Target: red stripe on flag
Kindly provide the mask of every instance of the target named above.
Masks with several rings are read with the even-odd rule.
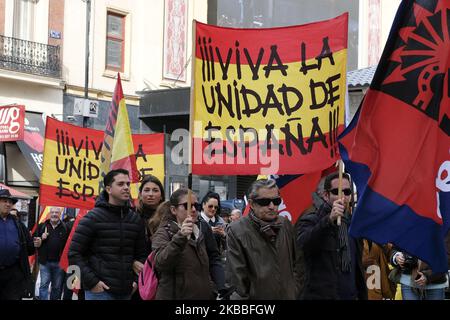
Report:
[[[64,148],[71,147],[69,148],[74,148],[72,138],[75,138],[76,143],[75,147],[78,149],[86,149],[86,147],[90,150],[94,150],[93,146],[93,142],[97,150],[99,145],[102,141],[103,137],[103,131],[87,128],[81,128],[78,126],[62,122],[52,118],[48,116],[46,125],[45,140],[52,140],[60,143],[61,151],[64,143]],[[81,138],[80,135],[84,135]]]
[[[84,209],[80,209],[72,227],[71,231],[69,235],[65,246],[61,256],[59,264],[61,268],[66,272],[69,265],[68,258],[68,254],[71,242],[76,229],[80,221],[88,212],[88,210]]]
[[[288,211],[291,217],[291,223],[295,224],[299,217],[309,208],[313,205],[313,201],[312,194],[317,188],[317,186],[321,178],[322,173],[320,170],[319,172],[308,174],[303,175],[292,181],[281,188],[280,189],[280,194],[286,207],[286,211]],[[283,214],[282,210],[280,213]]]
[[[333,19],[297,26],[281,27],[277,28],[259,29],[225,28],[196,22],[196,51],[195,55],[197,59],[202,59],[200,49],[204,50],[202,55],[206,56],[205,50],[209,57],[211,50],[214,55],[214,61],[218,62],[216,46],[220,52],[224,65],[230,49],[231,55],[230,64],[236,64],[236,50],[240,50],[240,64],[243,65],[249,64],[246,58],[244,48],[248,51],[254,65],[256,63],[261,48],[264,48],[264,53],[260,64],[266,65],[271,55],[271,48],[267,46],[267,42],[273,39],[273,45],[277,45],[277,52],[283,63],[287,63],[301,61],[301,44],[305,42],[305,47],[306,60],[315,58],[321,54],[324,44],[322,39],[328,39],[328,44],[330,49],[334,53],[347,48],[348,20],[348,14],[346,13]],[[203,38],[206,42],[206,47],[203,41]],[[201,45],[199,45],[199,37]]]
[[[135,155],[130,155],[130,156],[111,162],[110,169],[112,170],[121,169],[125,169],[129,171],[129,175],[131,182],[139,182],[139,172],[136,166],[136,159]]]
[[[332,166],[340,157],[337,143],[334,143],[335,148],[332,158],[331,153],[329,133],[325,135],[327,147],[324,146],[322,142],[314,142],[310,153],[307,152],[308,147],[307,138],[303,140],[304,150],[300,150],[294,141],[290,141],[291,154],[288,155],[285,141],[280,139],[279,144],[284,154],[277,157],[261,157],[261,153],[263,149],[254,147],[251,152],[259,154],[249,157],[250,152],[247,146],[246,151],[247,159],[242,159],[242,150],[239,146],[237,154],[240,159],[232,157],[228,155],[218,154],[213,157],[222,162],[214,163],[208,163],[199,149],[200,144],[203,150],[207,149],[208,143],[198,138],[194,138],[193,141],[194,148],[192,170],[194,174],[201,175],[227,175],[231,174],[240,175],[260,174],[262,168],[268,168],[270,165],[269,160],[278,161],[278,167],[276,172],[275,170],[265,173],[285,175],[286,174],[311,173],[320,171],[325,167]],[[344,126],[339,126],[338,133],[342,131]],[[232,146],[228,146],[228,150],[232,150]],[[228,142],[223,143],[224,149]],[[211,154],[208,151],[207,155]],[[306,154],[301,153],[306,151]]]
[[[355,131],[357,136],[349,152],[351,160],[360,163],[366,164],[373,174],[368,184],[372,189],[398,205],[407,205],[419,215],[433,219],[437,223],[442,224],[441,219],[437,217],[436,189],[432,188],[436,185],[436,169],[440,160],[448,158],[449,144],[443,143],[449,139],[443,131],[439,129],[434,119],[427,117],[420,111],[402,101],[380,91],[369,90],[365,96],[363,111],[369,110],[374,112],[361,113],[358,126]],[[382,103],[373,103],[373,101],[382,101]],[[424,130],[417,130],[420,126]]]
[[[164,154],[164,134],[151,134],[152,143],[148,143],[149,141],[149,134],[132,134],[134,150],[136,154],[139,150],[140,145],[143,152],[148,155],[153,155]]]
[[[65,207],[89,209],[93,208],[95,204],[95,200],[94,196],[88,197],[76,192],[67,190],[60,190],[59,187],[40,184],[40,203],[43,205],[48,205]],[[81,185],[80,188],[84,188]],[[77,189],[77,191],[81,191]]]

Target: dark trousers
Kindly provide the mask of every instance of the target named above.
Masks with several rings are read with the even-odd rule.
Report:
[[[25,291],[24,285],[25,283],[23,274],[19,264],[18,263],[12,266],[4,268],[5,267],[0,267],[0,300],[21,300],[24,294],[24,289]]]

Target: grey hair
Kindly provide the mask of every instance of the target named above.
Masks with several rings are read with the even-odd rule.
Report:
[[[230,214],[234,213],[232,212],[237,212],[240,218],[242,215],[242,211],[239,209],[236,208],[232,210]]]
[[[276,181],[272,179],[260,179],[253,182],[249,189],[248,196],[249,199],[253,199],[257,198],[258,194],[258,190],[262,188],[270,189],[275,188],[279,189],[278,188],[276,184]]]

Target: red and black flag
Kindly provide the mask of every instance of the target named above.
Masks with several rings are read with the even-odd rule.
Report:
[[[449,77],[450,64],[450,1],[418,0],[402,2],[396,16],[385,48],[371,85],[356,116],[340,138],[341,154],[358,187],[358,203],[351,225],[350,232],[353,236],[367,238],[379,243],[392,242],[407,252],[420,258],[431,265],[434,272],[447,271],[447,258],[443,240],[449,227],[450,203],[450,85]]]

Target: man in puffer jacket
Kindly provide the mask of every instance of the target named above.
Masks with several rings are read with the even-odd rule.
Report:
[[[143,263],[147,257],[144,226],[138,214],[131,210],[128,204],[130,199],[130,181],[128,171],[123,169],[117,169],[109,172],[104,178],[105,189],[97,199],[94,209],[87,213],[81,220],[74,234],[69,250],[69,264],[79,266],[81,273],[81,283],[85,290],[85,300],[124,300],[129,299],[132,292],[135,275],[132,264],[136,261]]]

